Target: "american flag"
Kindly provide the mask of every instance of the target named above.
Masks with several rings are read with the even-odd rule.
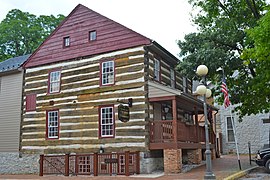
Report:
[[[227,87],[225,78],[223,78],[222,80],[221,89],[222,93],[223,91],[224,97],[224,107],[227,108],[230,104],[229,96]]]

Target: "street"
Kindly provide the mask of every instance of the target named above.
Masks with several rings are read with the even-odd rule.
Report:
[[[241,180],[266,180],[270,179],[270,174],[266,172],[266,171],[263,167],[259,167],[257,168],[256,168],[249,173],[249,174],[242,178],[239,179]]]

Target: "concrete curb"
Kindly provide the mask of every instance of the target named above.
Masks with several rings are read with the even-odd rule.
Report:
[[[248,169],[241,171],[240,171],[225,178],[223,179],[226,180],[234,180],[242,177],[246,175],[252,170],[260,166],[255,166],[253,167],[252,167]]]

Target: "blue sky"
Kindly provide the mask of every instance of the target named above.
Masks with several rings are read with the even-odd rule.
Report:
[[[178,58],[177,54],[180,51],[176,43],[177,40],[182,40],[185,34],[196,31],[196,29],[192,24],[190,20],[190,12],[193,10],[186,0],[112,0],[34,0],[0,0],[0,22],[4,19],[7,13],[12,9],[17,9],[37,15],[52,15],[62,14],[66,16],[80,3],[97,12],[134,30],[143,35],[156,41]]]

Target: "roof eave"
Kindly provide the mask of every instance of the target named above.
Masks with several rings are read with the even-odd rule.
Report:
[[[175,65],[177,65],[179,61],[179,59],[172,54],[158,43],[156,41],[152,40],[151,42],[152,43],[146,46],[146,47],[153,51],[159,52],[162,56],[167,57],[164,59],[168,60]]]

